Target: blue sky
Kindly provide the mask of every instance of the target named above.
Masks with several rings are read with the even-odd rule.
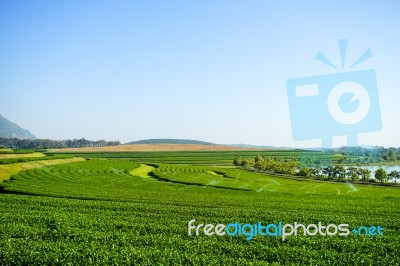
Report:
[[[285,81],[291,78],[338,73],[315,59],[316,52],[320,50],[336,63],[340,62],[337,39],[348,38],[348,61],[354,60],[369,47],[374,55],[354,70],[376,69],[383,126],[381,131],[358,135],[359,144],[391,146],[400,146],[398,119],[400,108],[400,76],[398,70],[400,59],[400,4],[396,1],[247,1],[0,1],[0,114],[30,131],[40,138],[64,139],[79,138],[129,141],[150,138],[177,138],[196,139],[226,144],[235,143],[300,147],[321,145],[318,140],[293,141]]]

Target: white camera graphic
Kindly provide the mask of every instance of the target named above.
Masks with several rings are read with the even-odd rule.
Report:
[[[357,134],[379,130],[382,128],[379,101],[376,78],[376,74],[374,70],[362,70],[341,73],[291,79],[287,80],[287,89],[292,130],[292,133],[295,140],[305,140],[321,138],[327,142],[335,136],[347,135],[354,138]],[[357,143],[350,143],[353,145]]]

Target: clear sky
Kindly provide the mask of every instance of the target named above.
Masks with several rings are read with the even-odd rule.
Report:
[[[340,62],[337,39],[348,38],[348,59],[353,61],[369,47],[374,55],[354,70],[376,69],[383,126],[381,131],[359,135],[359,143],[367,145],[400,146],[400,15],[400,1],[145,1],[0,1],[0,114],[41,138],[59,139],[78,138],[116,140],[123,142],[151,138],[176,138],[195,139],[225,144],[240,143],[281,146],[318,146],[319,141],[294,141],[292,136],[286,87],[286,79],[341,72],[324,65],[314,58],[319,49],[335,63]]]

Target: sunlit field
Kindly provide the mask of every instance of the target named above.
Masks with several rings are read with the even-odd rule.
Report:
[[[207,164],[182,164],[179,159],[173,164],[173,158],[182,158],[183,154],[170,154],[169,163],[153,163],[162,157],[155,156],[150,164],[140,163],[139,156],[109,159],[95,159],[55,165],[47,165],[22,171],[1,184],[0,203],[1,230],[0,239],[0,264],[6,265],[23,264],[134,264],[154,265],[159,264],[251,264],[260,265],[271,264],[358,265],[379,264],[394,265],[399,264],[399,248],[400,194],[398,188],[314,180],[288,176],[268,175],[226,165],[222,166]],[[384,236],[351,235],[347,236],[289,236],[284,242],[280,237],[256,236],[248,242],[244,236],[188,236],[188,222],[193,219],[198,223],[227,224],[237,221],[241,223],[277,223],[281,221],[285,223],[346,223],[352,227],[381,225],[384,229]]]

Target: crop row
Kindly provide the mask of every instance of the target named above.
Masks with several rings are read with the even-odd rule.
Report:
[[[0,198],[0,247],[0,265],[31,264],[46,265],[50,264],[101,265],[115,264],[166,265],[195,265],[220,264],[261,265],[269,264],[282,265],[400,265],[399,211],[400,197],[397,189],[366,186],[351,187],[347,184],[333,184],[326,182],[269,176],[237,169],[183,165],[161,165],[153,171],[155,179],[135,177],[128,173],[140,165],[124,160],[91,160],[87,161],[28,170],[13,176],[12,180],[2,183]],[[348,223],[352,226],[371,225],[380,225],[386,229],[383,237],[357,237],[353,235],[346,237],[296,236],[283,241],[277,237],[256,237],[248,242],[243,237],[187,236],[187,222],[195,218],[197,223],[229,223],[237,221],[241,223],[277,223],[281,220],[285,223]],[[234,186],[234,182],[247,184],[250,191],[207,185],[205,177]],[[263,182],[266,186],[260,194],[254,189]],[[191,182],[201,184],[190,186]]]
[[[99,152],[91,153],[67,153],[75,156],[89,158],[102,158],[125,159],[133,160],[137,162],[156,163],[171,163],[199,165],[207,165],[211,164],[215,165],[219,164],[232,165],[232,160],[237,157],[253,157],[259,154],[286,159],[299,158],[306,155],[309,156],[316,156],[323,159],[326,158],[332,159],[332,154],[327,152],[307,151],[303,151],[265,150],[267,151],[260,150],[258,151],[196,151],[166,152],[113,152],[103,153]],[[335,159],[338,159],[336,155]]]
[[[71,158],[74,156],[68,155],[64,155],[60,154],[58,155],[49,156],[41,157],[26,157],[16,158],[4,159],[0,159],[0,165],[18,163],[23,162],[27,162],[43,160],[63,159]]]

